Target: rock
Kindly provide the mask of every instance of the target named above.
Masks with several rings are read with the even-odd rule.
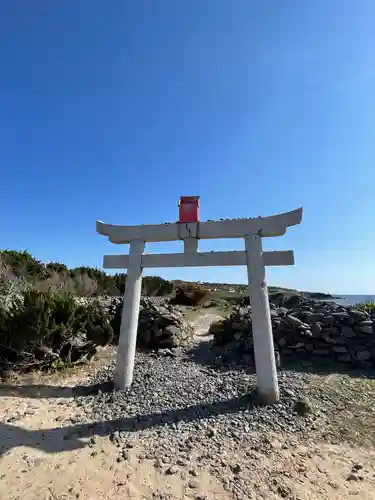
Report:
[[[362,350],[364,351],[358,351],[357,353],[357,357],[359,361],[365,361],[370,359],[371,357],[371,352],[367,350]]]
[[[371,326],[372,328],[373,324],[373,321],[371,320],[366,320],[359,322],[358,326],[361,327],[367,326]]]
[[[89,439],[88,446],[92,448],[93,447],[98,444],[98,440],[99,441],[97,436],[95,435],[93,436]]]
[[[313,335],[318,336],[321,334],[323,328],[321,324],[316,322],[313,322],[311,326],[311,330],[313,334]]]
[[[302,397],[296,402],[295,406],[295,410],[299,416],[305,416],[310,413],[312,409],[311,404],[308,398],[304,397]]]
[[[172,465],[166,470],[166,474],[171,475],[177,474],[179,470],[179,469],[176,465]]]
[[[180,332],[180,330],[177,326],[173,325],[167,325],[163,330],[163,334],[171,337],[178,336]],[[167,317],[170,318],[170,316]]]
[[[358,475],[355,473],[351,472],[347,477],[347,481],[358,481],[360,480]]]
[[[334,325],[335,319],[333,315],[328,315],[323,318],[323,324],[325,327],[329,327]]]
[[[237,464],[230,465],[230,467],[233,473],[235,474],[239,474],[242,470],[242,468],[240,464],[239,463],[235,463]]]
[[[290,498],[292,493],[291,489],[286,484],[282,483],[277,485],[277,493],[283,498]]]
[[[114,431],[110,436],[109,440],[115,444],[119,444],[120,440],[121,440],[119,431]]]
[[[341,356],[337,356],[339,357],[337,358],[339,362],[347,363],[351,362],[351,358],[350,355],[339,355]]]
[[[299,319],[292,315],[289,315],[284,318],[284,322],[288,324],[290,324],[301,329],[305,330],[309,328],[309,326],[304,323]]]
[[[352,327],[347,326],[343,326],[342,329],[342,333],[345,337],[350,338],[355,337],[356,335],[356,334]]]
[[[188,483],[189,488],[195,489],[199,487],[199,481],[196,479],[190,479]]]
[[[364,326],[359,325],[361,326],[356,327],[356,331],[360,332],[358,333],[363,333],[371,335],[373,332],[373,328],[372,324],[371,326],[363,325]]]
[[[347,353],[347,348],[344,346],[333,346],[332,348],[333,352],[342,354]]]
[[[198,477],[199,475],[198,471],[195,469],[190,469],[189,472],[189,474],[195,477]]]
[[[180,459],[177,459],[176,464],[177,462],[177,465],[184,467],[189,466],[190,461],[182,458],[178,458]]]
[[[363,465],[362,465],[358,463],[356,464],[354,464],[352,470],[353,471],[358,471],[363,469]]]
[[[169,357],[167,356],[173,357],[174,355],[170,348],[160,348],[157,350],[157,354],[160,356]]]

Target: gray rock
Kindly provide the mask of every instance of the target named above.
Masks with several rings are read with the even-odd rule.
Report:
[[[363,465],[362,465],[358,463],[356,464],[354,464],[352,470],[354,471],[358,471],[363,469]]]
[[[235,474],[239,474],[242,470],[241,464],[237,463],[236,464],[230,465],[230,467],[233,473]]]
[[[339,357],[337,358],[339,362],[342,362],[347,363],[351,362],[351,356],[349,355],[339,355],[341,356],[337,356]]]
[[[371,357],[371,352],[367,350],[362,350],[364,351],[359,351],[357,352],[357,356],[358,360],[363,361],[369,360]]]
[[[179,469],[176,465],[171,465],[168,469],[167,467],[166,474],[170,475],[174,475],[178,473]]]
[[[169,357],[167,356],[173,357],[174,355],[170,348],[160,348],[157,350],[157,354],[160,356]]]
[[[345,337],[350,338],[357,336],[352,327],[347,326],[343,326],[342,329],[342,333]]]
[[[311,326],[311,330],[313,334],[314,335],[319,336],[323,329],[321,324],[317,322],[313,322]]]
[[[347,481],[358,481],[360,480],[359,476],[355,473],[351,472],[347,477]]]
[[[370,326],[365,325],[361,326],[361,325],[356,327],[356,330],[361,333],[370,334],[370,336],[373,332],[373,327],[372,325]]]
[[[177,336],[179,335],[180,331],[180,330],[177,326],[173,325],[169,325],[164,328],[163,333],[164,334],[172,337]]]
[[[311,404],[308,398],[306,397],[302,397],[296,402],[295,407],[295,411],[301,416],[305,416],[309,414],[311,412],[312,408]]]
[[[346,347],[344,346],[333,346],[332,348],[333,352],[337,353],[344,354],[348,352]]]
[[[197,479],[193,479],[193,478],[189,480],[188,484],[189,488],[194,489],[195,489],[199,487],[199,481]]]

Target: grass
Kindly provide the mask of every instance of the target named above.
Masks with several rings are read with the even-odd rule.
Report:
[[[311,387],[313,393],[317,396],[316,400],[321,407],[323,411],[329,415],[328,423],[324,429],[321,429],[322,434],[325,439],[335,444],[339,444],[345,442],[351,445],[366,447],[375,447],[375,380],[366,378],[355,377],[345,374],[332,374],[325,377],[317,377],[314,381]],[[326,398],[322,401],[321,395]]]
[[[194,321],[200,317],[206,314],[212,314],[220,316],[224,318],[231,313],[231,308],[224,309],[219,307],[215,307],[203,308],[198,306],[193,308],[189,307],[185,307],[181,306],[182,311],[184,318],[186,322],[190,323]]]

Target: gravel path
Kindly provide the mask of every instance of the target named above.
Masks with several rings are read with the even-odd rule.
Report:
[[[88,421],[95,421],[102,434],[110,434],[112,440],[118,447],[118,460],[127,460],[129,447],[142,445],[142,459],[153,460],[155,466],[165,469],[166,474],[189,473],[194,477],[199,475],[201,470],[206,469],[222,480],[224,488],[236,498],[254,498],[254,459],[273,450],[272,440],[287,433],[291,438],[282,442],[283,450],[287,449],[297,440],[304,440],[325,416],[318,412],[301,417],[295,411],[297,401],[304,395],[309,379],[308,375],[284,372],[280,376],[282,403],[266,407],[257,405],[254,389],[255,376],[239,370],[228,371],[205,368],[186,357],[155,357],[151,355],[137,354],[134,381],[130,391],[100,392],[95,395],[77,396],[76,402],[85,411]],[[94,383],[104,384],[113,378],[113,364],[96,375]],[[273,485],[276,492],[284,487],[276,480]]]

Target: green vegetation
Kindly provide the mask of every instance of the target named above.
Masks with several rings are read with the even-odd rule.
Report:
[[[35,259],[27,250],[20,252],[9,250],[2,250],[0,254],[0,264],[7,269],[7,278],[11,281],[21,279],[39,290],[58,290],[78,296],[123,295],[125,288],[126,274],[120,273],[110,275],[99,269],[83,266],[70,269],[64,264],[57,262],[50,262],[45,264]],[[143,295],[156,296],[162,296],[171,294],[174,288],[173,283],[159,277],[147,276],[143,278],[142,291]]]
[[[311,393],[314,403],[321,404],[321,395],[324,394],[324,412],[330,416],[328,424],[321,428],[322,437],[336,444],[345,442],[351,445],[373,447],[375,438],[375,380],[343,374],[332,374],[327,377],[317,376],[310,386]],[[314,400],[314,393],[317,398]]]
[[[191,306],[195,306],[199,304],[203,304],[210,296],[210,291],[207,289],[192,283],[182,283],[177,289],[176,287],[175,296],[171,299],[172,304],[179,305]]]
[[[106,344],[112,341],[113,331],[108,319],[99,305],[94,302],[86,305],[79,304],[75,297],[68,293],[63,292],[41,291],[27,287],[16,294],[10,304],[0,301],[0,359],[3,370],[16,365],[18,370],[27,370],[38,367],[51,367],[57,362],[62,365],[74,363],[84,357],[91,357],[96,351],[96,346]]]
[[[354,306],[355,308],[368,313],[369,315],[375,314],[375,303],[371,301],[365,301],[360,303],[359,303]]]

